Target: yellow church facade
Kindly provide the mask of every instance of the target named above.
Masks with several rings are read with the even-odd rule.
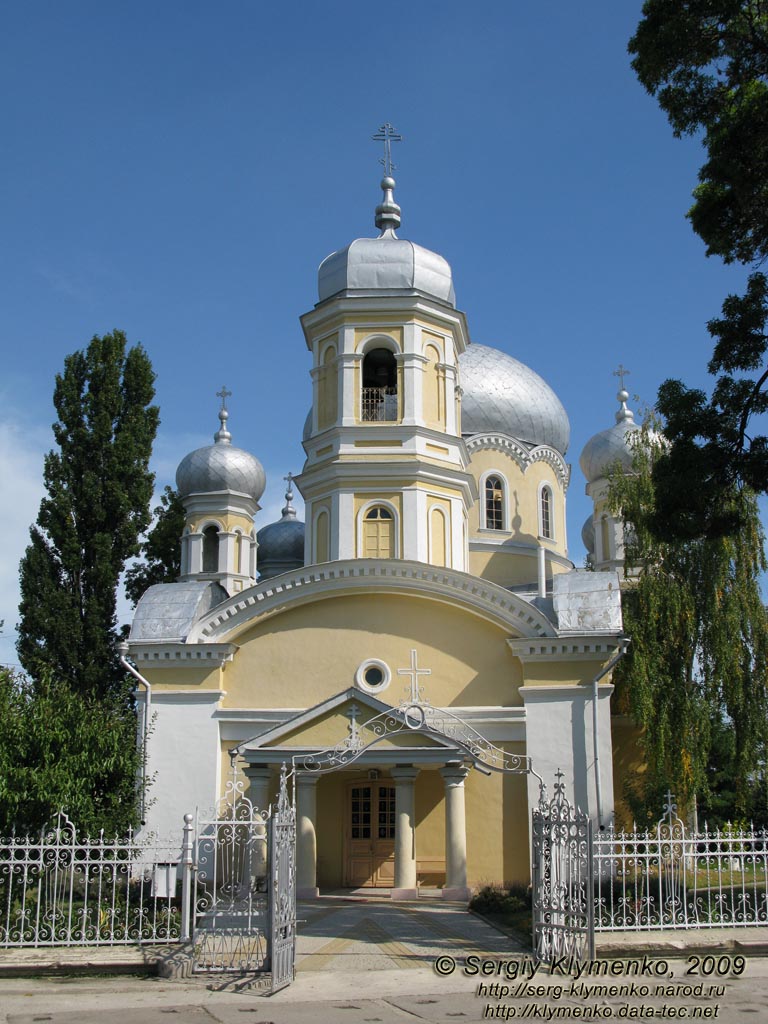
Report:
[[[624,647],[617,573],[576,570],[568,558],[566,526],[568,419],[562,405],[541,377],[505,353],[470,342],[467,318],[456,306],[450,267],[442,257],[397,236],[400,218],[392,177],[384,177],[376,219],[379,237],[357,240],[325,259],[318,273],[318,303],[301,318],[314,398],[304,431],[305,465],[289,485],[281,521],[261,528],[257,520],[266,478],[257,458],[232,444],[224,390],[215,442],[184,457],[176,477],[186,512],[180,581],[149,588],[137,608],[126,653],[136,673],[148,725],[149,829],[174,829],[185,810],[209,806],[221,795],[233,764],[254,804],[264,808],[274,795],[282,764],[296,771],[298,892],[304,896],[339,888],[385,888],[398,898],[435,885],[449,898],[463,897],[482,882],[528,880],[530,810],[561,769],[568,794],[603,828],[613,821],[615,791],[610,672]],[[300,523],[292,504],[294,482],[304,498],[306,523]]]

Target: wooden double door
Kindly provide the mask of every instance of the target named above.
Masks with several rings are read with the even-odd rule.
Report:
[[[350,887],[392,887],[394,883],[395,798],[395,787],[390,779],[353,782],[348,785],[346,795],[344,859],[344,885]]]

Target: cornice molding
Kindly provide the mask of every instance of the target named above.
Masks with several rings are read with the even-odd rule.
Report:
[[[536,462],[545,461],[552,467],[564,491],[569,485],[571,468],[556,449],[546,445],[539,445],[531,449],[527,448],[524,444],[511,436],[499,432],[475,434],[466,440],[467,449],[471,457],[472,451],[489,450],[501,451],[514,459],[523,471]]]
[[[618,651],[625,639],[622,633],[611,633],[607,634],[583,634],[543,639],[508,639],[507,643],[514,655],[524,663],[548,661],[606,661]]]
[[[197,622],[190,631],[189,643],[219,644],[260,619],[306,603],[352,593],[396,593],[431,598],[465,610],[497,625],[508,632],[530,638],[555,637],[555,628],[541,611],[517,595],[497,585],[465,573],[408,560],[376,560],[352,559],[311,566],[264,581],[222,603]]]
[[[129,639],[128,644],[131,658],[140,669],[171,668],[207,665],[221,667],[227,662],[231,662],[238,646],[233,643],[155,642],[147,641],[133,642]]]

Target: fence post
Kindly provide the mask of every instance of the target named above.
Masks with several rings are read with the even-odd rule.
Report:
[[[190,917],[192,882],[193,859],[192,855],[193,847],[193,816],[190,812],[184,815],[183,839],[182,846],[182,876],[181,941],[189,941],[191,937]]]

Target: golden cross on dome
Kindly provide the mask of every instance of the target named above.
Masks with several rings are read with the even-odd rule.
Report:
[[[385,176],[391,176],[392,172],[397,167],[392,163],[391,156],[391,143],[402,141],[402,135],[396,132],[391,123],[387,122],[381,126],[378,130],[371,138],[375,141],[382,141],[384,144],[384,157],[379,158],[379,162],[384,166]]]
[[[630,371],[628,369],[624,368],[622,363],[620,363],[618,369],[615,371],[613,371],[613,375],[619,377],[620,381],[620,386],[621,390],[625,390],[624,378],[626,375],[630,375]]]
[[[418,676],[431,674],[431,669],[419,669],[417,666],[417,651],[413,648],[410,653],[410,667],[398,669],[398,675],[411,676],[410,690],[411,688],[411,702],[415,703],[419,703],[421,699],[420,694],[421,688],[418,684]]]

